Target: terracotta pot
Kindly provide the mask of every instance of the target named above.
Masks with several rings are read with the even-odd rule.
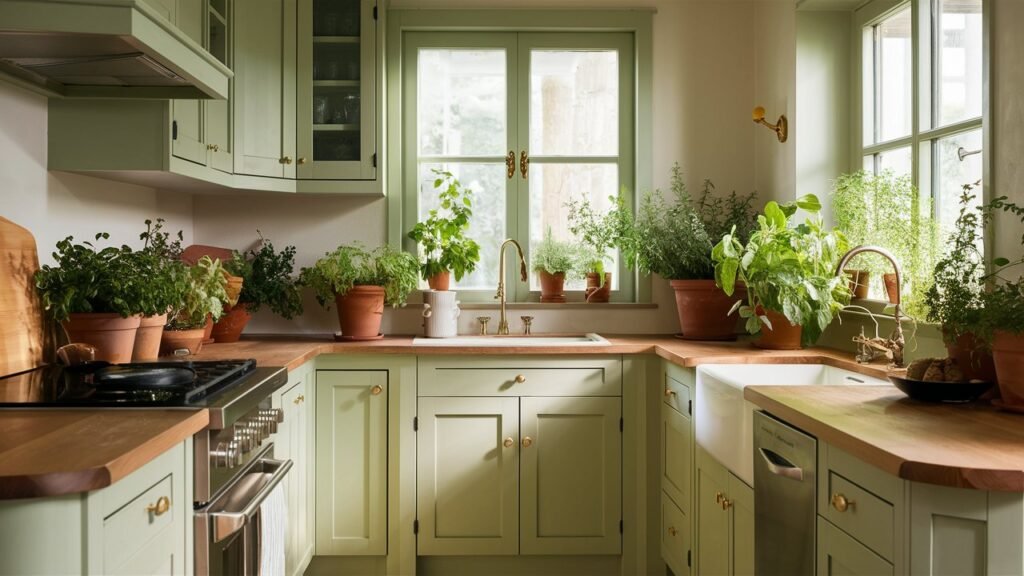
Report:
[[[132,362],[147,362],[156,360],[159,356],[160,346],[165,325],[167,324],[167,313],[159,316],[152,316],[142,317],[140,325],[136,333],[132,355]]]
[[[443,271],[432,276],[427,279],[428,285],[430,289],[438,291],[445,291],[449,290],[450,284],[450,277],[451,275],[449,271]]]
[[[385,292],[384,288],[380,286],[354,286],[346,295],[336,295],[336,301],[340,327],[343,338],[347,340],[367,340],[379,337],[384,308]]]
[[[541,294],[540,301],[543,303],[564,303],[566,300],[564,293],[565,272],[552,274],[545,271],[540,271],[539,276],[541,288]]]
[[[70,342],[88,344],[97,348],[96,359],[114,363],[126,363],[131,361],[137,331],[141,322],[141,316],[122,317],[115,313],[73,313],[62,325],[68,336]]]
[[[892,273],[887,273],[882,275],[889,302],[894,304],[899,298],[899,292],[896,280],[896,275]]]
[[[738,289],[732,297],[728,296],[716,285],[714,280],[671,280],[670,284],[674,290],[682,338],[690,340],[730,340],[735,338],[736,318],[727,314],[736,301],[745,299],[745,289]]]
[[[1004,403],[1014,407],[1024,408],[1024,334],[1018,334],[1002,331],[996,331],[992,343],[992,351],[1000,394]]]
[[[240,296],[243,285],[243,278],[225,273],[225,276],[227,280],[227,284],[225,285],[225,289],[227,296],[227,302],[233,306],[237,303]]]
[[[165,330],[161,340],[160,351],[161,356],[175,356],[177,351],[187,350],[189,355],[197,354],[200,350],[203,344],[204,328],[196,328],[198,329],[180,330]]]
[[[996,382],[996,372],[992,352],[979,344],[972,333],[965,333],[952,342],[944,338],[948,356],[955,360],[966,378],[970,380],[980,380],[988,382]]]
[[[802,326],[793,326],[783,314],[769,310],[762,310],[763,315],[767,316],[772,325],[770,330],[767,325],[762,325],[759,338],[753,342],[759,348],[775,350],[798,350],[803,347],[801,342],[802,332]]]
[[[220,343],[232,343],[238,341],[244,329],[252,317],[251,313],[248,311],[249,303],[239,303],[230,309],[213,325],[212,336],[215,342]]]
[[[603,285],[599,274],[595,272],[586,273],[586,301],[589,303],[608,303],[610,296],[612,273],[608,272],[604,273]]]
[[[214,324],[212,317],[212,315],[208,314],[206,323],[203,329],[203,337],[202,344],[211,344],[215,341],[212,337],[212,332]]]
[[[854,299],[866,299],[868,296],[869,287],[870,271],[866,270],[847,269],[845,272],[850,279],[850,290]]]

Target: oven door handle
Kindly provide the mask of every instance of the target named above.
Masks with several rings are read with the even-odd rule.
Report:
[[[244,508],[240,511],[234,512],[214,512],[209,514],[212,521],[214,543],[220,542],[232,536],[242,529],[252,516],[256,513],[263,502],[283,479],[294,464],[290,459],[282,461],[265,458],[258,461],[266,467],[273,470],[273,475],[248,501]]]

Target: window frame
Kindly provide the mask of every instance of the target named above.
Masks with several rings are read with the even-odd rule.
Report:
[[[911,152],[911,179],[922,195],[927,194],[932,200],[933,215],[938,215],[941,209],[940,180],[931,176],[938,168],[937,142],[946,137],[964,134],[980,129],[982,134],[982,202],[989,202],[993,187],[991,161],[993,155],[990,122],[990,29],[992,0],[982,0],[982,112],[980,116],[940,126],[935,105],[938,99],[937,84],[933,82],[937,61],[938,39],[938,0],[874,0],[855,11],[852,21],[854,45],[851,70],[853,99],[851,119],[852,145],[851,166],[864,167],[866,156],[875,156],[874,165],[877,174],[877,154],[909,147]],[[865,32],[865,27],[872,26],[909,5],[911,9],[912,32],[911,95],[911,132],[908,136],[870,144],[865,143],[864,125],[866,109],[865,94],[866,73],[864,60],[865,42],[870,35]],[[990,226],[984,232],[986,254],[990,250],[994,227]],[[877,115],[877,96],[872,105],[872,113]]]
[[[406,62],[406,32],[513,32],[523,34],[561,32],[632,33],[632,56],[633,82],[627,88],[632,98],[632,139],[620,147],[621,155],[632,154],[632,175],[619,178],[629,189],[628,203],[635,209],[641,190],[651,190],[653,144],[649,135],[653,127],[651,115],[652,53],[651,35],[653,10],[604,11],[580,10],[426,10],[400,9],[387,12],[387,109],[392,112],[386,126],[388,140],[385,172],[387,176],[387,242],[393,246],[410,250],[411,244],[404,236],[410,222],[415,221],[415,201],[409,198],[417,192],[409,189],[406,173],[409,162],[407,145],[405,141],[406,125],[412,114],[406,107],[404,84],[415,78],[415,69],[411,74]],[[620,289],[613,296],[613,302],[651,302],[650,278],[630,271],[620,264]],[[530,292],[528,283],[518,282],[517,267],[512,265],[512,255],[508,255],[507,287],[516,287],[515,297],[509,297],[510,302],[537,302],[538,292]],[[471,302],[493,302],[492,290],[464,290],[459,293],[460,300]],[[518,139],[521,125],[528,122],[528,118],[521,118],[518,110],[509,110],[516,123],[509,126],[510,138]],[[508,230],[511,236],[519,238],[527,251],[529,241],[524,223],[520,223],[518,231]],[[570,301],[582,301],[582,291],[567,292]],[[523,181],[519,194],[529,194],[527,181]],[[521,83],[524,66],[518,71]],[[524,110],[525,104],[520,102],[517,107]],[[564,46],[572,48],[571,39]],[[529,148],[520,142],[520,148]]]

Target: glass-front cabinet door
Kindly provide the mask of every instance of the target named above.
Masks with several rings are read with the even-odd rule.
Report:
[[[298,19],[299,30],[298,55],[298,144],[297,173],[299,179],[376,180],[376,131],[377,37],[376,0],[300,0]]]

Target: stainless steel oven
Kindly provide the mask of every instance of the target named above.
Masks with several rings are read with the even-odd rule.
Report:
[[[263,554],[265,526],[261,512],[263,503],[289,472],[293,462],[273,459],[273,444],[271,443],[251,460],[247,466],[208,504],[195,512],[196,563],[197,575],[247,576],[260,574],[261,561]]]

